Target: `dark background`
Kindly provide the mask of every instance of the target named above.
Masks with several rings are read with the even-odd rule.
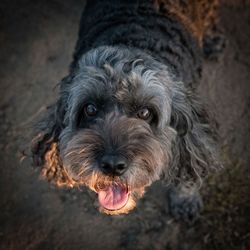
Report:
[[[203,79],[200,89],[203,97],[213,111],[220,125],[220,134],[222,138],[222,157],[225,162],[225,169],[207,180],[204,184],[202,190],[205,202],[205,207],[201,217],[194,225],[187,225],[173,221],[168,215],[165,191],[158,182],[153,185],[134,211],[127,216],[109,217],[98,213],[93,203],[93,199],[87,190],[64,190],[55,188],[39,178],[39,171],[32,168],[29,156],[22,161],[22,150],[27,148],[30,134],[30,125],[48,105],[55,100],[57,93],[56,85],[67,72],[76,40],[79,20],[85,1],[75,0],[71,1],[57,0],[24,0],[14,1],[0,0],[0,86],[1,90],[0,109],[0,249],[198,249],[250,249],[250,156],[249,152],[250,138],[250,8],[250,1],[224,1],[220,11],[221,23],[227,39],[226,49],[217,61],[205,61]]]

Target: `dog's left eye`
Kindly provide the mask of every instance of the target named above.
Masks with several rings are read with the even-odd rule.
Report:
[[[96,115],[98,110],[97,109],[95,105],[91,104],[87,104],[84,108],[84,110],[87,116],[95,116]]]
[[[144,120],[149,120],[151,118],[152,114],[150,110],[147,108],[145,107],[141,109],[137,112],[137,117]]]

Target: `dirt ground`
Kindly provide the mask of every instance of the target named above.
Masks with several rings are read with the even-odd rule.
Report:
[[[168,215],[165,190],[160,183],[155,183],[132,213],[126,216],[110,217],[100,214],[95,208],[92,195],[86,190],[58,190],[39,178],[39,170],[33,169],[29,157],[21,162],[22,150],[26,148],[30,133],[30,124],[57,95],[56,85],[62,77],[66,75],[77,36],[79,18],[85,1],[77,0],[36,0],[1,0],[0,5],[0,87],[1,91],[0,112],[0,249],[108,249],[191,249],[195,250],[206,249],[250,249],[250,155],[249,150],[250,142],[250,4],[245,1],[225,1],[221,9],[221,19],[228,45],[218,61],[205,61],[201,93],[215,115],[220,125],[220,132],[222,139],[222,156],[225,162],[225,169],[218,174],[209,178],[204,185],[202,190],[205,203],[205,207],[200,219],[192,225],[176,222]]]

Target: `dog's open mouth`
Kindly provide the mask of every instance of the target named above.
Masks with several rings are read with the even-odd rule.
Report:
[[[124,185],[123,185],[115,183],[113,184],[111,184],[102,189],[98,191],[98,198],[100,205],[104,208],[108,210],[118,210],[125,206],[127,204],[129,197],[129,193],[128,188]]]

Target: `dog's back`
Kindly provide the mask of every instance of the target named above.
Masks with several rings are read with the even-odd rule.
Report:
[[[122,45],[142,49],[160,61],[168,65],[175,74],[188,85],[195,86],[200,77],[201,67],[201,50],[203,37],[208,33],[216,22],[215,14],[217,5],[217,0],[209,1],[202,0],[198,1],[148,0],[119,0],[121,1],[113,0],[104,1],[96,0],[94,1],[89,1],[82,16],[78,40],[72,66],[74,69],[76,63],[83,54],[89,50],[104,45]]]

